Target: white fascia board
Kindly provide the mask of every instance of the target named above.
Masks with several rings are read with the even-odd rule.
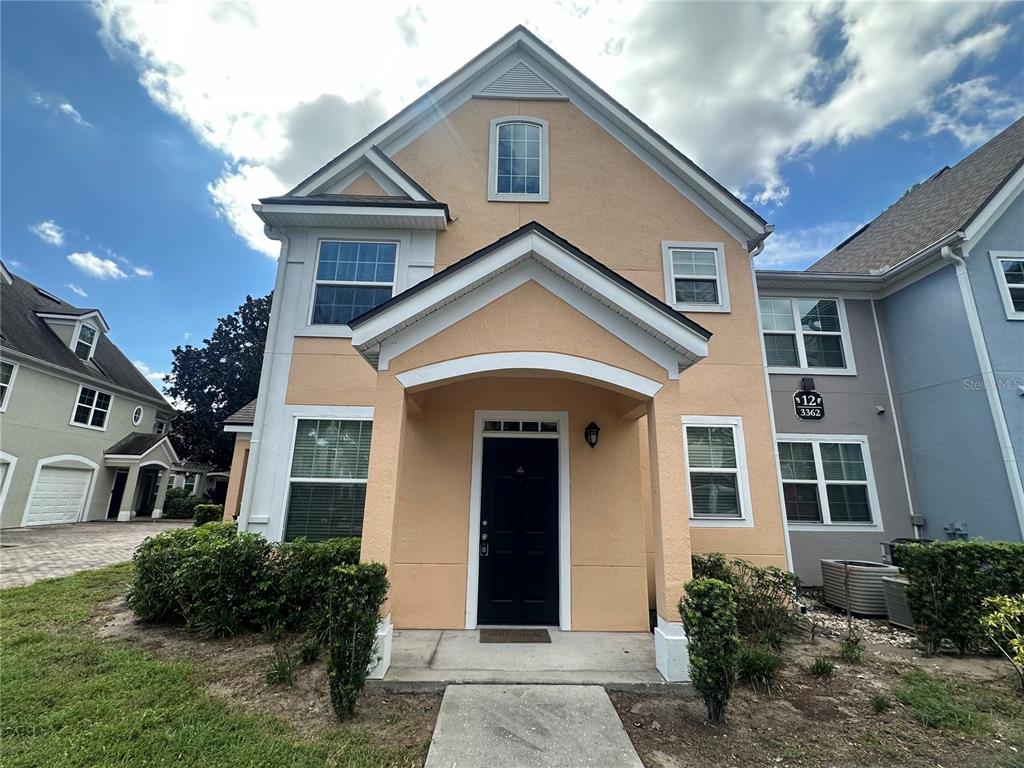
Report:
[[[973,219],[964,231],[964,239],[973,245],[1004,212],[1024,188],[1024,165],[1022,165]]]
[[[325,216],[334,213],[344,212],[349,215],[358,216],[394,217],[399,224],[403,218],[424,217],[431,217],[445,221],[445,212],[439,208],[402,208],[387,206],[355,206],[333,205],[319,205],[312,203],[308,205],[276,204],[262,204],[254,207],[264,220],[275,214],[300,214]]]
[[[247,433],[251,434],[253,430],[253,425],[228,424],[230,425],[224,425],[223,430],[224,432],[229,433],[243,434]]]
[[[262,220],[269,225],[283,227],[304,227],[369,228],[374,229],[384,227],[406,230],[423,230],[442,231],[447,229],[447,218],[442,208],[401,208],[386,206],[361,206],[317,205],[312,203],[308,205],[268,204],[253,205],[253,209]]]
[[[414,185],[410,184],[402,174],[396,172],[392,161],[383,154],[380,149],[374,146],[366,153],[365,157],[370,164],[383,174],[414,201],[426,202],[431,201]]]

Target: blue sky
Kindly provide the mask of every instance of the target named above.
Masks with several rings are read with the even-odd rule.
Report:
[[[754,206],[778,229],[759,265],[801,269],[940,166],[954,162],[1024,112],[1024,5],[714,4],[529,3],[514,10],[378,3],[354,16],[337,4],[200,5],[101,2],[95,5],[64,3],[2,3],[2,17],[2,258],[14,271],[81,306],[100,306],[124,352],[154,375],[169,369],[172,346],[199,341],[248,294],[261,295],[272,288],[275,262],[248,203],[287,188],[521,21]],[[341,67],[343,49],[364,66]]]

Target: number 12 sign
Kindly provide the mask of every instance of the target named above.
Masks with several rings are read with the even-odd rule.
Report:
[[[809,420],[818,421],[823,419],[825,412],[823,396],[815,390],[801,390],[794,393],[793,397],[796,416],[802,420]]]

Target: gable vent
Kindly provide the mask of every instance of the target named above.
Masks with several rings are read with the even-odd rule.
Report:
[[[478,93],[482,96],[505,97],[557,98],[563,96],[560,92],[523,62],[520,61]]]

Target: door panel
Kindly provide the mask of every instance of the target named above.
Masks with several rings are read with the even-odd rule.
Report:
[[[482,468],[478,623],[558,625],[558,441],[553,439],[484,438]]]
[[[44,466],[40,470],[25,519],[26,525],[70,523],[77,522],[82,514],[93,473],[91,469],[78,469]]]

